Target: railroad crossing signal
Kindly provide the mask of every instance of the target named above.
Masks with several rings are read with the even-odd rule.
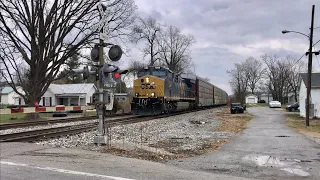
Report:
[[[117,82],[117,83],[121,81],[121,74],[125,74],[129,71],[127,70],[118,70],[112,74],[112,76],[113,80]]]
[[[121,59],[123,51],[119,45],[115,45],[108,43],[104,43],[103,46],[106,47],[110,45],[112,45],[111,46],[108,52],[108,56],[111,61],[119,61]],[[97,62],[99,62],[99,44],[97,44],[92,48],[91,53],[91,57],[92,61]]]
[[[72,69],[73,72],[78,73],[82,73],[83,74],[83,78],[84,80],[88,79],[90,75],[95,75],[96,73],[96,71],[89,71],[88,66],[86,66],[82,69]]]

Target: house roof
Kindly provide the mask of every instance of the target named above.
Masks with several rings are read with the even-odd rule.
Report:
[[[252,96],[257,97],[257,95],[253,94],[249,94],[245,97],[249,97]]]
[[[8,94],[14,91],[12,87],[8,86],[4,86],[6,87],[0,88],[0,94]]]
[[[320,87],[320,73],[312,73],[311,76],[311,87]],[[305,85],[307,85],[307,73],[300,73],[300,74]]]
[[[72,95],[78,94],[76,95],[83,94],[87,94],[92,88],[93,86],[96,89],[95,85],[92,83],[88,84],[50,84],[49,88],[52,93],[55,94],[67,94]]]

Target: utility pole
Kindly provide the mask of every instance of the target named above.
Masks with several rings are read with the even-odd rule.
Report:
[[[308,66],[308,72],[307,85],[307,89],[306,106],[306,126],[309,126],[310,107],[310,100],[311,86],[311,82],[312,60],[312,51],[313,35],[314,17],[315,4],[314,6],[313,4],[312,9],[312,16],[311,20],[310,37],[309,51]]]

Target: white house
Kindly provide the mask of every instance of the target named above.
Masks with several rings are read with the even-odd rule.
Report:
[[[260,95],[260,101],[263,100],[267,103],[270,103],[268,102],[273,101],[273,99],[272,95],[267,93],[264,93]]]
[[[0,104],[7,105],[25,105],[25,101],[24,100],[19,94],[14,91],[12,87],[8,86],[4,86],[0,91]],[[16,87],[18,91],[19,92],[23,94],[25,94],[24,93],[21,87]]]
[[[290,92],[289,94],[288,92],[288,104],[293,104],[297,102],[295,99],[295,95],[294,92]],[[299,92],[297,92],[297,99],[299,102]]]
[[[258,103],[258,96],[257,96],[253,94],[249,94],[251,95],[247,95],[245,99],[247,105],[248,104],[254,104]]]
[[[93,83],[91,84],[50,84],[49,88],[48,89],[42,97],[40,103],[39,101],[39,105],[46,106],[54,106],[58,105],[73,106],[77,105],[80,106],[84,106],[92,102],[92,96],[97,89],[95,85]]]
[[[315,105],[314,106],[314,112],[310,111],[310,115],[313,116],[320,117],[320,73],[312,73],[311,80],[311,94],[310,92],[311,98],[311,104]],[[299,93],[300,114],[300,116],[301,116],[305,117],[306,111],[305,107],[306,103],[306,93],[307,77],[307,73],[300,73],[301,79]]]

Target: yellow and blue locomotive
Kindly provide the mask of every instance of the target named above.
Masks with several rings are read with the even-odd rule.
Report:
[[[133,89],[134,95],[131,106],[131,109],[134,114],[145,115],[153,115],[163,113],[169,113],[175,111],[190,109],[195,107],[196,90],[195,85],[196,84],[189,79],[184,79],[179,75],[174,73],[170,70],[166,68],[160,67],[146,67],[138,72],[138,79],[134,80],[134,85]]]
[[[138,79],[134,80],[133,95],[133,99],[131,105],[131,110],[133,114],[144,115],[154,115],[162,113],[168,113],[176,111],[191,109],[202,107],[227,105],[228,99],[228,95],[225,91],[205,80],[192,74],[177,74],[166,68],[160,67],[146,67],[138,72]]]

